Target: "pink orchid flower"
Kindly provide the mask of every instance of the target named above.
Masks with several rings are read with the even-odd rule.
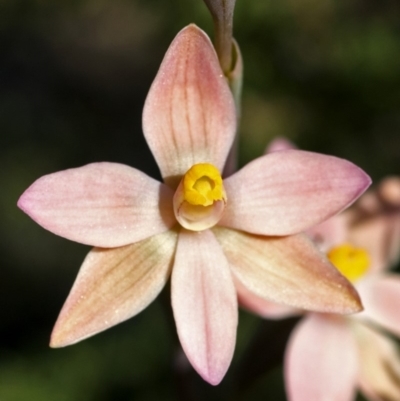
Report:
[[[349,314],[361,308],[358,296],[351,285],[316,249],[310,240],[298,233],[333,215],[355,200],[370,185],[370,179],[362,170],[347,161],[333,157],[296,150],[268,155],[255,160],[233,175],[223,180],[220,174],[235,136],[236,118],[234,102],[209,38],[197,26],[191,25],[181,31],[170,45],[147,97],[143,114],[144,135],[161,171],[164,184],[133,168],[115,163],[97,163],[48,175],[37,180],[20,198],[18,206],[40,225],[60,236],[95,247],[85,259],[52,333],[51,347],[66,346],[98,333],[137,314],[156,298],[171,275],[172,306],[180,342],[191,364],[204,379],[214,385],[221,381],[230,364],[235,346],[238,311],[233,275],[260,296],[300,308]]]
[[[343,273],[354,282],[364,305],[364,312],[348,317],[309,313],[295,329],[288,344],[285,360],[285,374],[288,394],[291,401],[315,401],[323,399],[329,401],[349,401],[355,399],[355,393],[357,386],[370,401],[398,401],[400,397],[400,356],[395,342],[381,330],[386,330],[400,337],[400,276],[383,271],[398,260],[400,248],[400,197],[396,208],[378,196],[371,193],[357,207],[345,213],[340,222],[346,226],[347,233],[340,239],[335,229],[330,237],[327,227],[316,227],[314,234],[324,239],[323,247],[329,247],[329,242],[333,247],[330,252],[333,263],[344,269]],[[382,182],[378,193],[391,192],[400,192],[400,179],[390,179]],[[365,250],[369,260],[368,270],[364,271],[360,264],[364,264],[363,259]],[[369,209],[372,196],[374,203],[382,202],[381,208],[373,210]],[[343,251],[347,247],[349,254],[336,257],[335,253]],[[343,258],[349,258],[353,261],[347,266]],[[336,245],[340,242],[352,245]],[[367,210],[362,204],[369,205]],[[314,380],[307,380],[310,376]]]
[[[400,337],[400,276],[383,271],[398,261],[400,254],[400,178],[390,178],[383,181],[376,192],[370,192],[364,195],[354,207],[309,230],[308,233],[346,276],[354,282],[364,305],[364,311],[350,317],[330,314],[308,313],[297,326],[290,337],[285,356],[285,378],[288,397],[290,401],[349,401],[354,399],[357,386],[372,401],[398,401],[400,397],[400,359],[395,342],[382,332],[382,328]],[[305,313],[282,305],[274,304],[258,297],[238,285],[239,300],[244,307],[265,317],[276,319]],[[282,150],[287,145],[281,142],[272,146],[269,150]]]

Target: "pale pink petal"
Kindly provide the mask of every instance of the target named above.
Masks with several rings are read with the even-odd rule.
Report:
[[[228,199],[227,207],[220,222],[221,225],[263,235],[287,235],[303,231],[325,220],[343,209],[354,201],[370,184],[370,178],[359,168],[348,161],[331,156],[296,150],[288,150],[271,153],[255,160],[224,181],[226,191]]]
[[[152,235],[163,232],[176,223],[172,207],[173,192],[166,186],[135,169],[125,165],[113,163],[94,163],[78,168],[70,169],[41,177],[30,186],[19,199],[18,206],[34,220],[46,229],[58,235],[77,242],[100,247],[116,247],[139,241]]]
[[[369,277],[357,284],[357,289],[358,289],[365,308],[361,316],[379,324],[386,329],[400,336],[400,276],[393,274],[386,274],[384,275],[375,275]]]
[[[297,148],[294,143],[293,143],[289,140],[287,138],[281,137],[277,137],[270,142],[265,151],[265,154],[272,153],[278,151],[293,149]]]
[[[400,396],[400,355],[398,352],[398,348],[396,343],[376,330],[368,327],[367,325],[358,324],[354,326],[357,337],[359,348],[360,367],[359,372],[359,385],[362,391],[370,401],[398,401]]]
[[[400,177],[396,176],[389,176],[381,181],[378,189],[379,193],[381,199],[389,205],[396,208],[400,208]]]
[[[236,329],[238,316],[236,294],[228,263],[219,245],[211,231],[191,232],[183,229],[180,233],[171,282],[172,305],[179,338],[183,348],[190,362],[203,379],[214,385],[218,384],[224,376],[230,364],[233,355],[236,338]]]
[[[233,98],[221,69],[214,49],[207,35],[195,25],[190,25],[178,33],[167,52],[147,97],[143,113],[143,128],[146,139],[160,168],[164,180],[171,186],[176,186],[181,176],[195,163],[210,163],[222,170],[235,135],[236,125],[236,112]]]
[[[299,314],[301,312],[299,310],[289,307],[285,305],[275,303],[260,297],[259,297],[250,291],[234,276],[234,281],[237,293],[240,306],[252,312],[265,318],[274,319],[280,319]]]
[[[357,356],[357,347],[352,333],[345,319],[338,316],[310,314],[297,326],[291,336],[285,356],[285,381],[289,401],[354,401],[358,367]]]
[[[347,228],[347,220],[345,214],[341,213],[332,217],[325,221],[317,225],[312,227],[305,232],[313,241],[321,251],[326,252],[330,250],[331,248],[342,244],[348,241],[347,236],[348,231]]]
[[[303,309],[322,312],[343,313],[352,313],[361,310],[361,305],[358,295],[350,283],[331,265],[323,254],[319,252],[310,240],[305,236],[301,235],[285,237],[265,237],[252,235],[233,230],[218,227],[213,229],[217,236],[218,241],[220,242],[234,274],[248,290],[260,297],[275,302]]]
[[[387,240],[388,244],[386,257],[387,263],[386,268],[390,268],[399,262],[400,258],[400,208],[394,212],[387,215],[387,219],[391,221],[390,229],[389,227],[388,231],[388,235]]]
[[[380,212],[382,205],[382,201],[380,200],[376,190],[372,189],[363,194],[354,206],[355,212],[361,215],[377,213]]]
[[[378,272],[389,268],[395,264],[399,259],[400,255],[400,212],[383,213],[379,213],[362,220],[358,223],[351,226],[348,233],[348,241],[356,246],[361,247],[367,250],[371,260],[371,264],[369,268],[369,272]]]
[[[110,249],[95,248],[87,256],[79,272],[78,276],[58,318],[51,337],[51,347],[61,347],[75,343],[128,319],[141,311],[155,299],[164,286],[169,277],[176,244],[177,234],[173,231],[168,231],[137,243],[122,247]]]

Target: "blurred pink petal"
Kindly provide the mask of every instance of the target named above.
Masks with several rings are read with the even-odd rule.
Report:
[[[265,151],[265,154],[272,153],[278,151],[280,151],[292,149],[297,149],[297,148],[294,143],[293,143],[286,138],[282,137],[277,137],[270,142]]]
[[[180,32],[169,47],[147,97],[143,113],[143,128],[146,139],[160,168],[164,180],[170,185],[177,185],[176,177],[181,176],[195,163],[211,163],[222,171],[236,131],[236,112],[233,98],[221,69],[211,41],[205,33],[194,25],[189,25]]]
[[[359,385],[363,393],[372,401],[398,401],[400,398],[400,357],[397,344],[389,338],[381,334],[377,331],[365,325],[357,324],[356,330],[359,348]]]
[[[237,293],[240,306],[252,312],[257,314],[262,317],[272,319],[278,319],[285,318],[290,316],[297,315],[300,311],[296,309],[289,307],[285,305],[275,303],[267,300],[263,298],[259,297],[250,291],[234,276],[234,281]]]
[[[262,298],[294,307],[314,311],[338,313],[353,313],[362,309],[358,295],[352,286],[328,261],[315,247],[309,239],[302,235],[283,237],[263,237],[218,227],[213,229],[224,251],[233,272],[237,278],[249,291]]]
[[[333,247],[343,244],[347,241],[347,233],[348,229],[347,224],[347,220],[344,213],[342,213],[332,217],[325,221],[317,225],[312,227],[305,232],[312,240],[317,246],[320,250],[326,253]]]
[[[345,160],[330,156],[296,150],[286,150],[272,153],[257,159],[247,165],[233,176],[227,178],[224,183],[228,199],[228,203],[220,224],[229,227],[261,235],[287,235],[297,233],[307,229],[325,220],[343,209],[354,201],[370,184],[370,179],[363,171],[353,164]]]
[[[46,229],[65,238],[85,244],[102,247],[116,247],[139,241],[150,236],[167,230],[176,222],[172,208],[172,192],[169,188],[139,171],[126,165],[105,162],[89,164],[83,167],[66,170],[41,177],[30,186],[19,199],[18,206],[34,220]]]
[[[362,317],[369,319],[373,322],[378,324],[397,335],[400,336],[400,276],[392,274],[370,276],[360,283],[357,286],[365,308]]]
[[[395,176],[387,177],[381,181],[378,189],[380,198],[388,204],[393,207],[400,208],[400,177]]]
[[[117,324],[139,313],[155,299],[166,283],[170,274],[177,236],[175,232],[171,230],[127,246],[110,249],[95,248],[87,256],[82,266],[72,289],[62,309],[52,333],[51,347],[61,347],[75,343]]]
[[[182,229],[180,233],[171,282],[172,304],[180,342],[189,360],[198,373],[208,382],[215,385],[221,381],[229,366],[232,358],[236,339],[236,330],[238,315],[236,294],[228,263],[225,256],[211,231],[192,232]]]
[[[289,401],[350,401],[354,399],[358,365],[357,360],[357,348],[351,331],[345,319],[331,315],[308,314],[297,326],[291,336],[285,356],[285,379]]]
[[[383,214],[378,214],[360,221],[359,223],[349,227],[348,234],[348,241],[356,246],[362,247],[368,251],[371,261],[371,265],[369,269],[370,273],[378,272],[386,269],[394,264],[398,261],[400,254],[400,211],[396,213]]]

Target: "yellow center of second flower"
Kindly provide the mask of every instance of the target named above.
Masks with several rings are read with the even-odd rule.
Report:
[[[370,259],[369,255],[367,251],[361,248],[356,248],[349,244],[344,244],[333,248],[329,251],[327,255],[332,264],[346,277],[349,281],[354,282],[362,277],[368,269],[370,265]]]
[[[222,178],[217,168],[211,164],[205,163],[200,163],[192,166],[185,174],[183,180],[183,184],[184,200],[193,205],[210,206],[216,201],[222,200],[224,196],[224,192]]]

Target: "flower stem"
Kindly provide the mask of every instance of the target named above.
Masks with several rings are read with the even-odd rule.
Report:
[[[209,9],[214,21],[215,31],[215,47],[217,52],[221,67],[226,76],[232,69],[232,52],[233,18],[233,13],[236,0],[204,0]]]

